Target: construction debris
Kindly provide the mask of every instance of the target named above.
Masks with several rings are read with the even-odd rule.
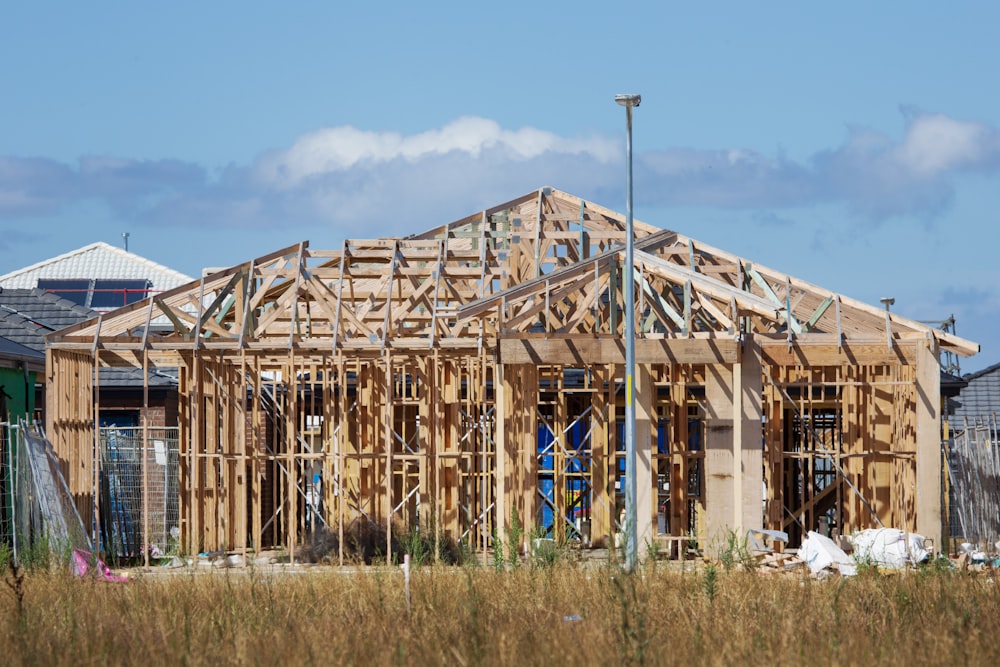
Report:
[[[802,543],[799,553],[814,575],[822,571],[832,567],[845,576],[851,576],[856,574],[856,562],[830,538],[810,530],[807,537]]]
[[[72,574],[77,577],[90,577],[98,580],[116,583],[123,583],[129,581],[127,576],[115,574],[103,561],[91,552],[76,547],[72,552],[70,565]]]
[[[780,552],[773,552],[762,555],[758,560],[759,570],[762,574],[776,573],[793,571],[805,566],[805,561],[797,554]]]
[[[930,555],[924,536],[914,533],[907,533],[901,530],[892,528],[865,529],[852,537],[855,559],[860,562],[868,562],[879,567],[901,569],[927,560]]]

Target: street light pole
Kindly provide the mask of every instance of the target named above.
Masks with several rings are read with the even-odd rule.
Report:
[[[641,96],[637,94],[618,94],[614,100],[626,109],[626,253],[623,269],[622,285],[625,292],[624,316],[626,352],[625,365],[625,427],[626,473],[625,503],[626,519],[625,531],[626,541],[625,565],[626,571],[632,571],[637,564],[638,548],[637,517],[637,460],[635,444],[635,406],[634,402],[635,348],[634,275],[633,191],[632,180],[632,109],[640,104]]]

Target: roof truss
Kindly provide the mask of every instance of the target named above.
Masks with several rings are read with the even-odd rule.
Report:
[[[972,342],[831,292],[672,232],[635,222],[636,263],[630,281],[623,270],[625,223],[621,215],[562,192],[545,188],[452,223],[410,237],[344,241],[338,250],[312,250],[305,241],[50,335],[51,346],[135,350],[223,348],[364,350],[480,346],[501,336],[537,333],[619,335],[623,320],[624,288],[635,289],[637,329],[645,335],[680,337],[751,332],[796,336],[813,333],[836,334],[839,339],[884,339],[891,348],[893,339],[914,335],[935,336],[941,345],[967,357],[979,350]]]

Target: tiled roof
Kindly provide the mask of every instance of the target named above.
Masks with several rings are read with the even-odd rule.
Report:
[[[39,352],[45,352],[45,335],[95,316],[95,312],[61,297],[39,289],[16,289],[0,288],[0,335]]]
[[[971,380],[986,375],[994,374],[998,370],[1000,370],[1000,363],[997,363],[975,372],[966,374],[962,377],[967,380]]]
[[[0,337],[0,366],[4,365],[4,360],[12,361],[25,362],[29,365],[29,370],[34,370],[32,367],[40,366],[44,368],[45,355],[41,353],[4,337]]]
[[[108,367],[100,369],[100,386],[102,390],[116,388],[134,389],[143,387],[142,369],[133,367]],[[161,387],[176,387],[178,383],[175,370],[172,374],[172,369],[150,368],[149,384],[150,388]]]
[[[9,273],[0,277],[0,286],[14,288],[37,288],[38,278],[49,279],[148,279],[154,291],[164,291],[191,282],[192,278],[141,256],[103,242],[97,242]]]
[[[962,428],[963,421],[966,417],[973,424],[977,418],[986,418],[995,413],[1000,414],[1000,364],[996,364],[977,372],[965,375],[964,379],[968,382],[968,386],[962,389],[956,401],[958,405],[951,422],[955,428]]]
[[[40,358],[44,360],[45,336],[52,332],[91,318],[96,315],[95,311],[76,304],[68,300],[40,289],[0,289],[0,340],[4,339],[39,353]],[[109,369],[101,369],[100,384],[106,387],[143,387],[142,370],[137,368]],[[164,372],[150,373],[149,383],[150,387],[163,386],[176,386],[177,380]]]
[[[951,397],[958,396],[961,390],[965,388],[968,384],[967,380],[959,376],[940,370],[940,389],[942,396]]]

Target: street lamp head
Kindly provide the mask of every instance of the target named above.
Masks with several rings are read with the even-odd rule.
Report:
[[[641,100],[641,95],[637,94],[619,94],[615,96],[615,101],[620,105],[626,107],[639,107]]]

